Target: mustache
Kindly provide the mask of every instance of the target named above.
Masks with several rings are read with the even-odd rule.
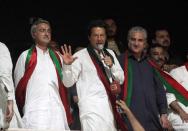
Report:
[[[170,41],[168,40],[164,40],[164,43],[170,43]]]
[[[165,58],[163,59],[164,58],[159,58],[154,61],[158,62],[162,62],[160,61],[165,62],[166,62]]]
[[[140,46],[135,44],[134,43],[133,47],[137,47],[136,48]]]
[[[42,38],[49,38],[47,39],[51,38],[47,35],[46,35]]]

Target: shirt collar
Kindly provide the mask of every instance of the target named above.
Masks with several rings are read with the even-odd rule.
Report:
[[[47,50],[45,52],[36,45],[37,52],[43,54],[48,54],[49,53],[49,49],[47,47]]]
[[[130,58],[134,59],[138,61],[135,57],[130,49],[129,51],[128,49],[128,58]],[[139,61],[142,61],[146,59],[147,57],[147,55],[143,53],[142,52],[141,59]]]

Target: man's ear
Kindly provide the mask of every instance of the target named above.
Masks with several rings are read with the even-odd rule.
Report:
[[[130,48],[131,44],[128,40],[128,48]]]
[[[35,39],[36,33],[34,33],[36,32],[32,33],[32,38]]]

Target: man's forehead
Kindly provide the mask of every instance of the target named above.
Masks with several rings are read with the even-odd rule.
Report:
[[[163,52],[165,50],[161,47],[155,47],[151,50],[154,52]]]
[[[105,20],[105,23],[110,24],[108,23],[112,24],[110,23],[114,23],[116,22],[112,19],[109,19]]]
[[[158,30],[160,31],[156,31],[156,35],[168,35],[169,34],[167,30]]]
[[[45,23],[41,23],[37,25],[37,28],[50,28],[49,24]]]
[[[93,27],[91,30],[92,33],[103,32],[105,32],[105,28],[101,27]]]
[[[131,34],[131,38],[135,38],[144,39],[144,33],[142,32],[134,32]]]

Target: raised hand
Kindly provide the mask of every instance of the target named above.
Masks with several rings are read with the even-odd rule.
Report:
[[[62,58],[63,58],[63,62],[67,65],[71,65],[75,60],[76,58],[77,60],[77,57],[73,57],[71,49],[71,48],[70,44],[67,49],[67,45],[65,43],[62,47],[61,45],[61,49],[63,53]]]

